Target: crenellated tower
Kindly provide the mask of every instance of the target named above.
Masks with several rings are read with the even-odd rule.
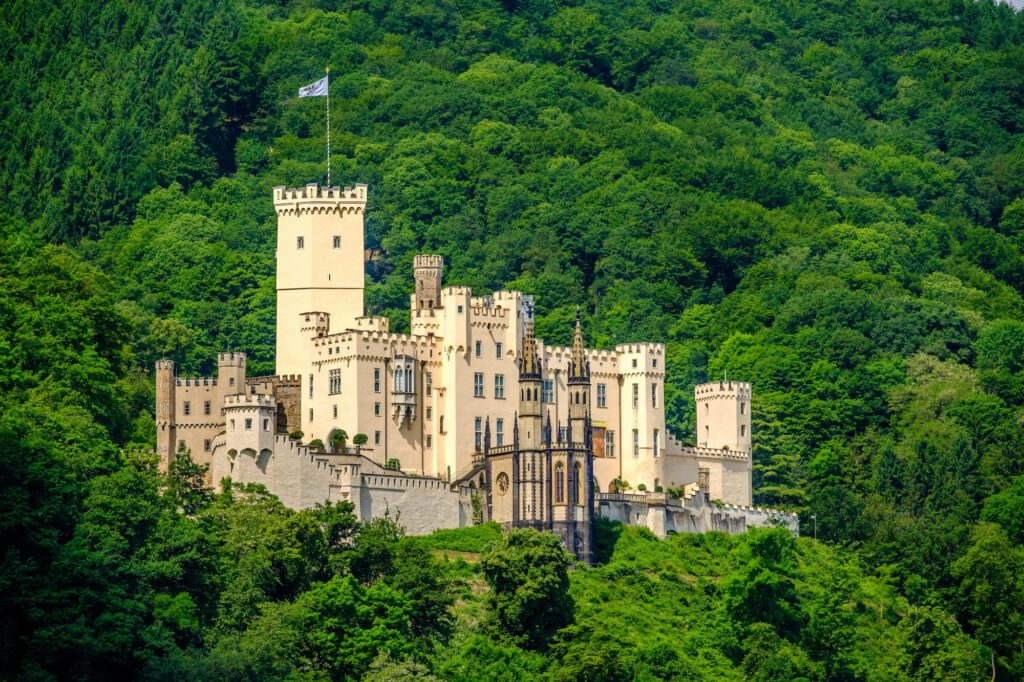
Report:
[[[166,470],[177,448],[176,424],[175,367],[174,362],[168,359],[161,359],[156,362],[156,380],[155,384],[156,402],[155,416],[157,436],[157,452],[159,456],[159,465],[162,470]]]
[[[431,255],[421,254],[415,256],[413,266],[415,285],[415,291],[413,295],[413,310],[432,310],[441,306],[441,292],[443,273],[443,257],[439,255]]]
[[[278,220],[276,259],[277,317],[276,372],[280,375],[302,374],[306,369],[308,337],[299,315],[316,311],[327,315],[336,331],[356,327],[356,319],[364,315],[364,215],[367,198],[367,185],[351,187],[323,187],[311,182],[302,188],[275,187],[274,202]]]

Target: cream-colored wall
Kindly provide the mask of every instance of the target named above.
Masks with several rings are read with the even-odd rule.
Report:
[[[497,456],[490,460],[491,502],[491,520],[501,523],[511,523],[513,518],[512,461],[511,455]],[[509,488],[504,493],[500,492],[497,485],[499,475],[507,476],[509,483]]]
[[[355,326],[357,318],[363,317],[364,261],[363,220],[366,201],[366,185],[358,185],[353,188],[321,188],[314,183],[298,189],[274,188],[274,202],[278,217],[277,266],[276,275],[277,297],[277,342],[276,365],[278,374],[302,373],[309,362],[307,338],[302,334],[299,319],[301,313],[316,311],[330,313],[332,327],[336,332]],[[341,237],[341,247],[335,250],[333,243],[334,236]],[[300,236],[304,239],[303,249],[298,248],[297,241]]]
[[[695,387],[697,444],[701,447],[716,449],[726,447],[733,451],[750,452],[752,440],[750,411],[751,389],[749,382],[708,382]]]

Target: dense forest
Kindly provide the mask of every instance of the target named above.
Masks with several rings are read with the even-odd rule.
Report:
[[[0,10],[0,679],[737,680],[1024,680],[1024,15],[989,0],[395,0],[7,0]],[[600,348],[638,339],[667,342],[669,426],[683,438],[693,431],[692,386],[722,373],[753,383],[755,500],[801,513],[803,538],[777,530],[657,539],[643,531],[600,525],[601,567],[576,568],[548,536],[481,527],[422,538],[404,537],[400,517],[359,524],[345,503],[294,513],[258,487],[208,488],[189,459],[161,475],[154,459],[152,362],[167,355],[189,372],[209,372],[219,349],[248,350],[253,373],[273,368],[274,291],[272,186],[324,181],[324,100],[296,98],[296,88],[332,69],[332,178],[369,184],[367,306],[406,329],[413,253],[444,254],[447,282],[486,291],[513,287],[538,296],[538,335],[565,344],[576,305],[582,305],[589,341]]]

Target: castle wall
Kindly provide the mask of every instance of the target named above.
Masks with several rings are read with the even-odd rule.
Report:
[[[672,498],[664,494],[650,493],[646,495],[634,494],[598,494],[596,503],[598,515],[628,525],[646,527],[659,537],[664,538],[673,533],[699,533],[715,531],[736,534],[745,532],[748,528],[778,526],[786,528],[795,535],[799,533],[799,521],[796,515],[775,510],[744,505],[715,504],[705,501],[702,493],[683,499]]]

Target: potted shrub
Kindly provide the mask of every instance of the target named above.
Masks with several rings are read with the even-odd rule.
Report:
[[[361,433],[357,433],[353,438],[353,443],[356,447],[356,453],[360,454],[362,446],[366,445],[368,441],[368,435]]]
[[[348,439],[348,435],[346,431],[342,429],[337,429],[332,434],[330,438],[330,444],[334,453],[343,453],[347,445]]]

